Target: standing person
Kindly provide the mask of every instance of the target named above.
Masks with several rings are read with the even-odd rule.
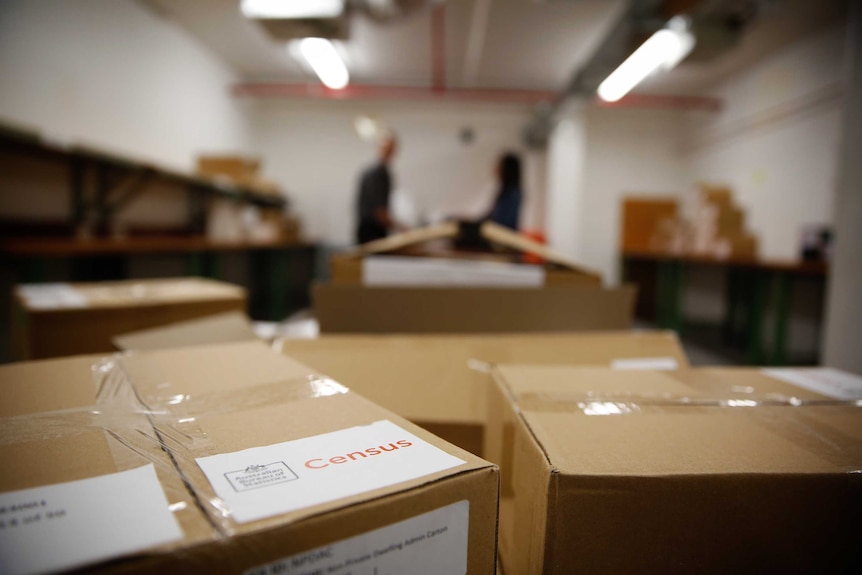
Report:
[[[521,179],[521,165],[519,157],[513,153],[506,153],[501,158],[497,167],[497,174],[499,181],[499,188],[491,210],[483,219],[488,220],[517,231],[522,198]]]
[[[396,152],[397,142],[395,135],[390,133],[382,141],[379,150],[379,161],[364,171],[359,184],[357,242],[361,244],[386,237],[393,226],[393,221],[390,209],[390,196],[392,188],[392,179],[389,169],[389,165]]]

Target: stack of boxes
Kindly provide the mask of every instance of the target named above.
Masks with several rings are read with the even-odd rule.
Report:
[[[101,573],[210,572],[253,574],[462,574],[772,572],[859,572],[862,567],[862,378],[830,369],[691,369],[674,333],[626,331],[632,309],[618,303],[580,323],[569,317],[566,328],[618,328],[590,333],[375,334],[327,335],[318,339],[259,341],[237,310],[205,317],[162,316],[161,327],[121,318],[159,317],[158,294],[172,294],[171,306],[213,305],[215,301],[243,302],[241,292],[222,299],[224,286],[179,279],[189,285],[149,283],[18,291],[22,325],[74,341],[104,322],[122,351],[0,366],[0,452],[7,464],[0,469],[0,573],[47,573],[84,569]],[[552,290],[603,289],[590,284],[532,289],[545,299]],[[501,312],[507,323],[510,333],[531,322]],[[54,323],[41,324],[39,308],[68,307],[45,312]],[[58,354],[88,351],[87,347],[65,347]],[[418,289],[431,302],[436,288]],[[521,311],[542,317],[539,306]]]
[[[260,208],[239,203],[229,199],[217,198],[212,200],[209,211],[207,225],[207,235],[211,240],[223,242],[236,242],[249,241],[254,242],[299,241],[300,232],[298,220],[288,216],[279,208]],[[231,185],[241,187],[263,196],[281,196],[282,192],[278,184],[261,176],[261,159],[235,155],[199,156],[197,163],[197,174]]]
[[[755,259],[758,251],[758,237],[745,228],[745,211],[735,203],[732,192],[729,188],[705,185],[701,185],[698,192],[689,197],[682,216],[667,217],[657,221],[650,244],[651,250],[665,253],[723,259]]]

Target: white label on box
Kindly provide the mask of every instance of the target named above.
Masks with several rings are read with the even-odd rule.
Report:
[[[362,260],[362,280],[364,286],[387,287],[405,287],[450,286],[473,287],[538,288],[545,284],[545,271],[541,266],[500,262],[451,259],[427,257],[389,256],[368,256]]]
[[[644,358],[630,358],[616,359],[611,362],[611,368],[619,370],[676,370],[678,367],[678,363],[673,357],[648,357]]]
[[[143,550],[183,538],[182,532],[170,510],[152,464],[135,469],[87,479],[0,494],[0,573],[9,574],[40,573],[73,568]]]
[[[35,310],[73,308],[80,308],[87,307],[88,301],[84,295],[67,283],[44,283],[42,284],[23,284],[19,286],[19,292],[26,302],[28,307]]]
[[[334,575],[391,575],[408,573],[412,575],[464,575],[467,571],[469,512],[469,501],[463,500],[457,503],[357,536],[349,538],[246,571],[243,575],[308,575],[324,573]]]
[[[862,399],[862,377],[853,374],[830,368],[772,368],[761,370],[765,375],[808,390],[841,400],[853,400]]]
[[[387,420],[278,444],[195,459],[235,521],[243,523],[281,514],[390,486],[461,465],[465,462],[428,443]]]

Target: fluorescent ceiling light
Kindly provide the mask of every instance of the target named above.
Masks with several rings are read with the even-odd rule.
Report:
[[[329,40],[321,38],[306,38],[300,41],[300,52],[324,85],[331,89],[338,90],[346,87],[349,81],[349,72],[334,46]]]
[[[603,101],[616,102],[652,73],[659,69],[667,71],[674,67],[692,51],[696,38],[689,32],[686,18],[675,17],[662,29],[655,33],[636,50],[598,86],[598,95]]]
[[[246,18],[270,19],[332,18],[338,17],[344,12],[345,0],[241,0],[241,11]]]

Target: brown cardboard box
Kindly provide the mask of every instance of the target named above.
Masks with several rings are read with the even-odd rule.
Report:
[[[604,288],[597,286],[559,286],[540,288],[374,288],[360,286],[319,284],[313,287],[313,306],[322,333],[450,333],[566,331],[626,329],[631,325],[635,293],[634,287]]]
[[[672,372],[622,371],[554,366],[498,366],[494,394],[514,412],[513,497],[501,502],[500,553],[506,573],[772,573],[855,572],[859,568],[862,527],[857,520],[862,509],[862,413],[857,402],[835,400],[783,382],[752,369],[703,369]]]
[[[348,573],[354,567],[401,574],[422,566],[430,573],[493,573],[495,564],[498,487],[497,468],[439,439],[334,382],[256,342],[116,356],[114,365],[96,371],[113,376],[114,387],[103,396],[107,402],[125,395],[140,403],[136,412],[156,435],[151,447],[164,458],[169,456],[168,475],[184,482],[192,502],[185,507],[196,514],[203,538],[191,539],[187,533],[169,549],[157,547],[133,554],[122,561],[97,564],[95,572],[152,573],[217,572],[221,573],[318,572]],[[86,458],[68,457],[55,461],[44,423],[52,420],[2,419],[5,441],[11,430],[23,435],[39,426],[40,437],[26,437],[17,453],[7,454],[16,462],[29,453],[38,468],[54,469],[51,481],[61,481],[77,469],[110,470],[110,458],[122,458],[147,427],[116,425],[125,420],[115,410],[94,429],[117,441],[116,450],[90,453]],[[76,372],[91,374],[87,358],[65,360],[51,381],[69,382],[59,378],[77,361]],[[16,473],[3,474],[27,485],[30,467],[15,465]],[[33,541],[42,549],[50,548],[44,541]],[[23,381],[19,372],[7,380]],[[92,467],[97,458],[103,461],[103,467]]]
[[[0,456],[4,462],[0,474],[0,573],[58,571],[88,564],[88,572],[154,572],[162,557],[218,538],[213,526],[206,520],[161,445],[159,437],[126,383],[111,368],[111,360],[95,356],[77,357],[0,365],[0,389],[4,398],[0,406]],[[148,495],[132,490],[121,478],[131,474],[138,477],[137,483],[153,488]],[[99,483],[99,488],[88,492],[69,488],[68,481],[85,486]],[[136,559],[112,564],[104,562],[131,555]],[[127,505],[126,500],[142,499],[142,506]],[[155,525],[145,530],[143,524]]]
[[[243,311],[246,304],[246,293],[244,288],[231,284],[199,278],[168,279],[68,284],[34,284],[16,287],[14,299],[13,320],[14,345],[19,357],[33,359],[114,351],[111,338],[118,334],[234,310]]]
[[[238,183],[248,178],[254,178],[258,175],[261,165],[260,159],[235,155],[215,155],[213,156],[199,156],[197,160],[197,170],[198,174],[206,176],[225,176],[233,180]]]
[[[492,222],[471,225],[448,222],[436,226],[414,229],[361,245],[348,252],[333,255],[330,259],[330,280],[333,284],[359,285],[392,287],[406,285],[402,283],[369,283],[367,267],[369,257],[385,259],[401,255],[401,267],[427,265],[430,259],[454,268],[442,272],[447,281],[442,285],[432,273],[422,275],[430,282],[426,287],[444,285],[465,285],[463,275],[472,275],[467,262],[494,267],[505,267],[510,269],[497,270],[492,274],[484,273],[478,278],[474,277],[465,284],[475,287],[511,287],[512,283],[500,283],[500,276],[508,276],[507,272],[519,269],[529,273],[541,269],[540,283],[532,287],[563,285],[600,285],[602,281],[600,274],[586,268],[539,242]],[[473,241],[481,241],[502,249],[498,252],[467,251],[454,248],[458,241],[477,233]],[[544,265],[521,265],[518,254],[529,255]],[[400,278],[411,274],[405,270]],[[421,273],[421,268],[411,271]],[[410,285],[418,285],[414,280]]]
[[[661,222],[668,220],[676,220],[678,211],[678,201],[674,198],[653,198],[632,197],[624,199],[622,209],[622,221],[620,247],[623,252],[648,252],[653,250],[653,239],[659,232]]]
[[[171,455],[214,524],[232,534],[210,570],[243,572],[404,521],[457,506],[466,514],[447,528],[455,546],[463,544],[464,563],[451,571],[494,573],[498,486],[497,468],[449,444],[328,379],[314,375],[314,371],[271,350],[262,343],[252,342],[128,355],[122,359],[122,366],[145,404],[154,412],[170,411],[168,419],[157,418],[156,427],[180,443]],[[271,517],[241,523],[224,515],[224,507],[234,505],[207,479],[198,458],[231,452],[242,457],[262,447],[261,462],[266,467],[283,456],[285,466],[297,476],[287,495],[301,502],[302,506]],[[370,461],[351,452],[380,420],[400,428],[400,436],[426,452],[374,473],[361,467]],[[393,477],[406,471],[412,474],[438,454],[463,461],[453,467],[418,475],[390,484],[333,499],[326,475],[318,474],[317,465],[346,465],[338,488],[356,488],[362,481]],[[368,542],[364,552],[382,551],[415,536],[417,548],[398,545],[409,567],[413,551],[423,558],[421,545],[433,543],[431,531],[407,526],[381,543]],[[317,443],[300,457],[296,448],[271,456],[269,446],[313,437]],[[446,562],[460,553],[444,545],[422,560]],[[379,572],[405,572],[404,562],[389,567],[382,563]],[[283,502],[264,500],[265,511]],[[398,451],[378,453],[384,457],[402,457]],[[240,506],[232,507],[233,517],[240,518]],[[345,435],[336,440],[322,434]],[[443,568],[433,572],[450,572]]]
[[[372,400],[452,443],[497,463],[502,461],[502,442],[495,441],[501,432],[486,434],[488,382],[488,364],[508,362],[609,366],[613,361],[652,358],[668,358],[681,367],[688,365],[676,336],[669,332],[650,333],[534,334],[431,336],[329,336],[314,340],[279,340],[275,346],[282,352],[332,377]]]

